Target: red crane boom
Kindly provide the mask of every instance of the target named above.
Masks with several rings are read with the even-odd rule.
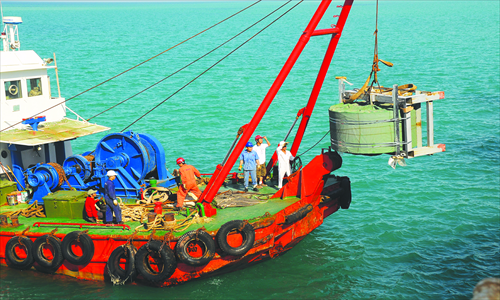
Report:
[[[296,155],[323,83],[331,61],[340,37],[351,8],[353,0],[345,0],[339,19],[335,27],[327,29],[316,30],[316,27],[330,5],[332,0],[322,0],[318,8],[304,31],[295,47],[260,105],[251,121],[247,125],[241,137],[223,166],[219,164],[216,168],[212,177],[198,201],[203,204],[206,216],[210,217],[216,213],[216,210],[212,208],[210,204],[216,195],[244,148],[246,143],[251,137],[291,70],[300,55],[312,36],[331,34],[332,38],[329,45],[307,105],[304,111],[303,117],[293,143],[291,151],[293,155]],[[276,162],[276,158],[274,154],[267,170]]]

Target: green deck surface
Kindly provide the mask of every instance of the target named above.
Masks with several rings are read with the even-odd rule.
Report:
[[[209,223],[193,224],[185,230],[181,232],[175,232],[173,236],[180,236],[186,232],[200,228],[204,226],[207,231],[215,231],[228,221],[235,220],[248,220],[262,216],[267,213],[272,215],[278,212],[300,199],[293,197],[282,199],[277,199],[263,200],[262,203],[252,206],[217,209],[217,215],[212,217]],[[40,222],[63,223],[79,223],[92,224],[80,219],[58,218],[26,218],[19,215],[19,223],[22,225],[16,228],[8,227],[1,227],[0,232],[21,232],[29,226],[31,233],[47,233],[58,227],[57,233],[66,234],[76,230],[80,230],[80,226],[60,225],[41,225],[41,227],[33,227],[33,223]],[[89,234],[94,235],[120,235],[127,236],[131,235],[135,228],[141,225],[139,222],[126,222],[125,224],[130,226],[130,230],[124,230],[120,227],[98,227],[84,226],[83,229],[89,229]],[[0,214],[21,209],[27,208],[29,204],[20,204],[13,206],[4,206],[0,207]],[[265,187],[259,190],[258,194],[273,195],[277,190],[271,187]],[[180,221],[185,218],[186,211],[182,212],[176,212],[176,220]],[[227,188],[221,188],[221,192],[228,190],[242,190],[244,187],[236,186],[232,186]],[[146,237],[150,235],[151,231],[136,234],[137,237],[143,236]],[[157,235],[162,235],[167,232],[162,230],[157,230]],[[162,213],[172,212],[164,209]]]

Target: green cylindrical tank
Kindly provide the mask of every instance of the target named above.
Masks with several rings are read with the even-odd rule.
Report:
[[[330,122],[330,132],[332,148],[340,152],[365,155],[391,154],[396,152],[393,110],[391,105],[380,106],[361,103],[353,103],[351,104],[338,104],[331,106],[329,110]],[[414,109],[411,113],[412,141],[412,147],[416,147],[416,120]],[[400,141],[402,141],[402,128],[400,122]]]

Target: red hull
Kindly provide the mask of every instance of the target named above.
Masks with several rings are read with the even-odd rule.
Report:
[[[173,275],[166,281],[155,285],[168,286],[183,283],[193,279],[206,277],[242,269],[248,266],[280,255],[292,248],[313,230],[322,224],[325,218],[339,209],[338,201],[334,199],[328,202],[321,202],[321,197],[318,193],[316,196],[301,200],[291,205],[274,215],[252,224],[255,229],[255,240],[254,247],[241,257],[229,256],[222,256],[218,249],[213,259],[206,266],[194,267],[179,262]],[[96,280],[100,281],[109,279],[106,264],[112,251],[127,242],[128,236],[114,236],[90,235],[94,243],[95,251],[92,260],[84,266],[77,266],[65,261],[55,273],[86,280]],[[0,232],[0,264],[9,266],[10,262],[5,257],[6,244],[16,234],[12,232]],[[303,219],[291,224],[285,225],[285,216],[289,215],[308,204],[312,204],[313,208]],[[135,247],[139,248],[149,240],[149,236],[136,237],[132,243]],[[46,233],[26,234],[32,241]],[[169,245],[173,250],[177,241],[172,241]],[[54,235],[62,240],[65,234],[56,234]],[[137,281],[146,282],[138,276]],[[208,232],[214,237],[217,232]]]

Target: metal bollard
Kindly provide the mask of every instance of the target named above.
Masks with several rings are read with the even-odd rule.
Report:
[[[6,215],[0,215],[0,226],[7,226],[8,224],[8,220]]]
[[[147,214],[148,219],[148,223],[153,222],[155,219],[157,214],[155,212],[151,212]]]
[[[175,221],[175,214],[173,213],[166,213],[163,218],[164,218],[164,221]]]
[[[11,216],[12,225],[13,227],[17,227],[20,226],[19,223],[18,216]]]
[[[175,214],[173,213],[168,213],[166,214],[165,214],[163,218],[164,218],[164,229],[166,230],[170,230],[174,229],[174,228],[176,224],[175,218]]]

